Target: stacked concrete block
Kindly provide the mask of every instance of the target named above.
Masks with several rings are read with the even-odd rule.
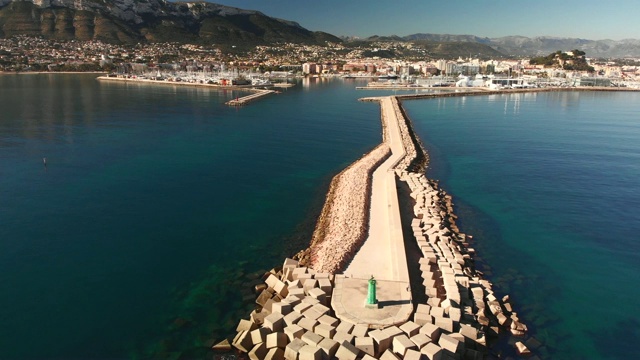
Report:
[[[275,333],[271,333],[266,336],[266,345],[267,349],[278,348],[284,349],[289,341],[287,336],[285,333],[281,332],[277,332]]]
[[[313,288],[308,291],[308,295],[317,300],[322,304],[327,304],[327,293],[320,288],[316,287],[314,288]]]
[[[413,342],[404,334],[393,337],[392,346],[393,352],[402,357],[403,357],[408,349],[417,349],[417,347],[414,342]]]
[[[418,351],[414,349],[408,349],[405,353],[405,354],[403,358],[405,360],[422,360],[423,358],[423,354],[422,354]]]
[[[338,331],[333,335],[333,340],[334,340],[340,343],[346,342],[350,343],[354,343],[355,336],[351,334]]]
[[[308,345],[303,341],[297,338],[293,340],[286,346],[284,353],[284,356],[286,360],[298,360],[299,358],[300,351],[303,347]]]
[[[295,311],[292,312],[283,317],[283,320],[285,324],[285,326],[290,326],[294,324],[297,324],[299,321],[303,316],[299,313]]]
[[[272,313],[264,319],[263,327],[267,328],[273,332],[281,331],[284,327],[284,317],[282,314],[278,313]]]
[[[297,338],[298,339],[300,339],[306,331],[306,330],[296,324],[294,324],[283,329],[290,342]]]
[[[402,324],[399,328],[409,337],[411,337],[418,334],[421,326],[411,321],[407,321],[406,323]]]
[[[438,340],[438,344],[442,349],[446,353],[457,358],[461,357],[464,353],[464,344],[457,339],[450,335],[442,334]]]
[[[322,358],[322,350],[315,346],[307,345],[300,349],[299,354],[299,360],[321,360]]]
[[[410,338],[411,341],[415,344],[418,349],[420,349],[430,342],[432,342],[432,339],[426,335],[422,333],[418,333]]]
[[[317,347],[320,342],[324,339],[323,337],[313,332],[309,331],[304,334],[301,338],[304,342],[315,347]]]
[[[356,337],[366,337],[369,329],[367,328],[369,327],[359,324],[356,325],[355,324],[353,328],[350,333]]]
[[[355,340],[355,347],[359,349],[362,352],[371,356],[376,356],[374,342],[373,338],[369,337],[356,337]]]
[[[360,350],[349,342],[343,341],[340,345],[338,349],[335,354],[335,358],[339,360],[356,360],[359,354],[360,354]]]
[[[438,360],[442,358],[443,352],[441,348],[441,347],[434,343],[428,343],[419,351],[423,354],[426,355],[427,358],[431,360]]]
[[[322,352],[322,359],[325,360],[333,359],[340,345],[337,341],[328,338],[324,338],[318,345]]]
[[[252,338],[249,331],[243,330],[241,330],[232,341],[232,346],[233,346],[242,351],[247,353],[252,349],[255,344],[253,344],[252,339]]]
[[[264,360],[284,360],[284,350],[279,348],[270,348],[264,358]]]
[[[266,342],[266,338],[268,334],[273,333],[267,328],[259,328],[250,332],[251,339],[253,343],[253,344],[257,344],[261,343]]]
[[[268,351],[264,342],[262,343],[257,344],[249,351],[248,355],[251,360],[261,360],[265,358]]]
[[[303,317],[298,321],[297,325],[308,331],[314,331],[315,328],[318,323],[317,320],[309,318]]]

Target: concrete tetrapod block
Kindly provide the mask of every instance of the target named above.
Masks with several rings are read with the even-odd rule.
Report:
[[[442,359],[443,354],[442,350],[439,346],[434,343],[428,343],[421,349],[421,353],[426,355],[429,360],[438,360]]]
[[[301,341],[302,340],[309,345],[316,347],[324,338],[321,336],[313,332],[308,331],[301,337]]]
[[[403,357],[408,349],[417,349],[417,346],[404,334],[393,337],[392,346],[393,352]]]
[[[290,342],[294,340],[295,339],[301,339],[302,335],[306,332],[303,328],[296,324],[293,324],[284,328],[284,332],[288,338]]]
[[[318,345],[318,346],[322,351],[322,359],[324,360],[328,360],[334,358],[334,356],[338,349],[340,345],[337,341],[328,338],[324,338]]]
[[[298,360],[299,356],[299,353],[302,348],[307,345],[306,343],[299,339],[294,339],[293,341],[286,346],[284,354],[286,360]]]
[[[248,354],[248,355],[251,360],[260,360],[264,359],[267,353],[267,349],[265,344],[264,342],[255,345]]]
[[[315,328],[315,332],[319,335],[325,338],[333,338],[336,332],[336,331],[335,327],[326,324],[320,323]]]
[[[407,322],[401,325],[400,328],[408,337],[411,337],[419,333],[419,330],[421,326],[411,321],[407,321]]]
[[[360,352],[360,350],[350,343],[346,341],[343,341],[337,351],[335,355],[336,359],[341,360],[355,360],[358,356]]]
[[[273,349],[269,349],[269,350],[265,356],[264,360],[284,360],[284,350],[279,348],[271,348]]]
[[[263,327],[267,328],[273,332],[281,331],[284,327],[284,317],[282,314],[278,313],[272,313],[264,319],[264,322]]]
[[[266,345],[267,349],[277,348],[281,348],[284,349],[289,341],[289,340],[286,334],[282,332],[274,332],[276,333],[271,333],[266,336]]]
[[[299,352],[299,360],[321,360],[322,358],[322,350],[317,347],[310,345],[305,345]]]
[[[356,337],[355,340],[355,347],[362,351],[363,352],[371,356],[375,356],[376,355],[375,351],[374,342],[373,338],[369,337]]]

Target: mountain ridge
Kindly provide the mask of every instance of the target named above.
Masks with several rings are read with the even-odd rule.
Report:
[[[487,45],[499,52],[515,56],[540,56],[559,50],[581,49],[587,53],[589,57],[640,57],[640,39],[634,39],[612,40],[611,39],[595,40],[549,36],[528,37],[515,35],[495,38],[481,37],[473,35],[462,35],[418,33],[400,37],[406,41],[414,41],[418,40],[456,42],[473,42]],[[371,40],[376,41],[379,36]]]
[[[41,36],[53,39],[101,40],[112,43],[133,43],[141,41],[156,42],[170,41],[215,42],[219,43],[251,45],[279,42],[288,42],[312,44],[321,44],[326,41],[341,42],[339,38],[325,32],[313,32],[304,28],[298,22],[269,17],[259,11],[248,10],[207,2],[171,2],[162,0],[0,0],[0,37],[19,35]]]

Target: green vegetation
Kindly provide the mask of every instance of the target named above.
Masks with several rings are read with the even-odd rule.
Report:
[[[530,58],[530,65],[544,65],[544,67],[548,67],[561,68],[565,70],[586,71],[593,72],[594,68],[588,64],[585,57],[586,53],[583,51],[576,49],[566,53],[561,51],[557,51],[546,56]]]

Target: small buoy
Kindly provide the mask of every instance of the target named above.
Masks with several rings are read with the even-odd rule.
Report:
[[[44,166],[47,166],[47,162],[46,157],[43,157],[43,162]]]

